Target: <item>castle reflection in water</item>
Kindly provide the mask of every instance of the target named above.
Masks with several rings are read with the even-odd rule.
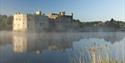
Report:
[[[100,36],[100,34],[91,34],[94,36],[89,35],[91,36],[87,36],[85,33],[84,35],[80,34],[73,35],[68,33],[69,34],[62,34],[64,33],[60,34],[57,34],[53,33],[55,34],[51,33],[47,34],[41,33],[43,34],[38,34],[32,33],[34,34],[26,33],[13,33],[12,35],[12,39],[13,51],[17,53],[30,52],[35,52],[39,51],[37,52],[42,52],[42,50],[46,50],[47,48],[47,50],[56,51],[65,51],[66,48],[72,48],[73,44],[73,42],[74,42],[81,39],[82,38],[91,38],[89,37],[93,38],[94,37],[102,39],[100,38],[102,38],[107,41],[111,41],[109,42],[114,43],[116,41],[122,40],[123,38],[121,34],[120,37],[117,37],[117,35],[115,36],[114,34],[110,34],[108,37],[107,34],[105,38],[105,34]]]
[[[13,51],[17,53],[32,52],[40,52],[38,53],[43,52],[41,51],[48,49],[46,50],[55,51],[61,51],[61,52],[65,51],[66,48],[72,48],[72,44],[73,40],[69,39],[71,40],[67,40],[64,38],[67,38],[63,36],[59,39],[58,37],[54,37],[52,35],[48,35],[53,37],[50,38],[50,36],[48,39],[48,36],[42,35],[42,36],[37,34],[29,35],[24,33],[18,34],[14,33],[12,37],[12,39]]]
[[[11,32],[13,33],[7,33],[5,34],[1,33],[0,36],[0,63],[36,63],[72,63],[72,61],[79,61],[79,57],[80,58],[85,61],[83,62],[86,63],[90,63],[90,62],[92,59],[91,55],[91,51],[88,51],[92,48],[104,47],[97,50],[98,55],[97,53],[96,57],[102,59],[103,59],[103,57],[107,56],[112,59],[117,60],[118,60],[118,63],[123,63],[125,58],[124,59],[125,55],[125,33],[117,32],[99,33],[62,33],[25,33]],[[86,61],[88,62],[85,62]]]

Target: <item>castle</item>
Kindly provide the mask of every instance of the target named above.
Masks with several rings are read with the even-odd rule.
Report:
[[[65,23],[69,23],[73,21],[73,13],[70,15],[65,15],[65,12],[53,13],[49,13],[51,14],[46,15],[40,11],[36,11],[36,13],[32,14],[24,14],[19,12],[15,14],[14,13],[13,26],[13,31],[24,32],[41,32],[45,30],[49,27],[50,23],[57,22],[55,23],[60,23],[64,24]]]

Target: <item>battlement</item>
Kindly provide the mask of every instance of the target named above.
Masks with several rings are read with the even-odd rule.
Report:
[[[66,15],[65,12],[61,12],[57,13],[49,13],[48,16],[50,19],[55,19],[59,17],[73,17],[73,13],[70,14],[72,15]]]

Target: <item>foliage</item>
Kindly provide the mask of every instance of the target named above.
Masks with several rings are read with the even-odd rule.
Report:
[[[0,15],[0,30],[11,30],[12,28],[12,23],[13,17],[12,16]]]

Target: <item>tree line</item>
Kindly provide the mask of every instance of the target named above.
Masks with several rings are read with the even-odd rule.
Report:
[[[98,31],[105,32],[120,31],[125,31],[125,22],[123,21],[117,21],[112,18],[111,20],[103,22],[102,21],[98,21],[86,22],[82,22],[79,20],[74,20],[70,23],[65,23],[67,22],[63,23],[54,23],[56,22],[49,24],[49,28],[48,26],[47,31],[63,32],[67,31],[74,32],[100,32]],[[0,15],[0,30],[12,30],[12,28],[13,16]]]
[[[12,26],[13,16],[0,15],[0,30],[12,30]]]

